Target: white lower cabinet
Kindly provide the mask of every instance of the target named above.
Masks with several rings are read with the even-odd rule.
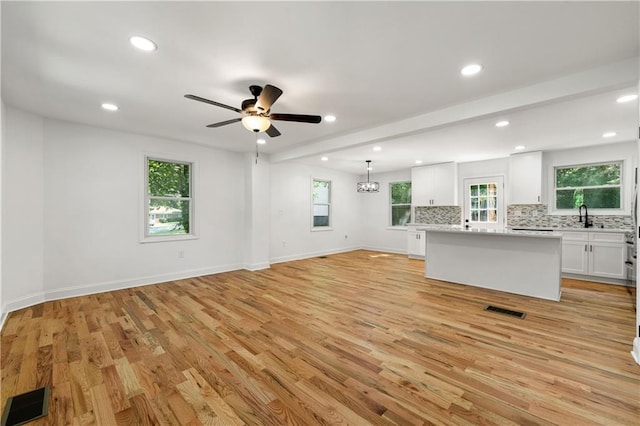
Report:
[[[409,257],[414,258],[419,258],[423,259],[425,257],[426,249],[426,241],[425,243],[426,236],[424,231],[417,231],[415,228],[409,227],[407,231],[407,252]]]
[[[562,272],[566,273],[618,279],[626,279],[625,263],[626,257],[626,247],[623,233],[609,232],[563,232],[562,253]]]

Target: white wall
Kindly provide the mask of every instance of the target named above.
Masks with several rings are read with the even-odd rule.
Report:
[[[407,247],[407,241],[406,230],[403,228],[390,228],[390,203],[389,184],[395,182],[411,181],[411,170],[407,169],[386,173],[377,173],[370,179],[380,183],[380,193],[364,193],[358,194],[359,201],[361,205],[363,219],[360,224],[363,236],[362,241],[363,248],[372,250],[393,252],[400,253],[406,253]],[[366,180],[366,176],[362,177],[358,180]],[[412,217],[412,222],[416,219]]]
[[[314,167],[292,162],[271,164],[271,206],[270,229],[270,255],[272,263],[356,249],[360,247],[360,229],[361,217],[360,194],[356,193],[357,176],[321,167]],[[331,230],[311,231],[311,194],[312,182],[314,178],[332,181],[331,196]]]
[[[43,292],[46,299],[58,298],[241,268],[243,260],[244,173],[242,155],[186,143],[108,130],[42,118],[8,107],[3,172],[3,246],[13,248],[3,252],[3,313],[25,305]],[[195,224],[199,239],[168,242],[140,243],[141,227],[145,225],[142,203],[145,152],[167,158],[195,161]]]
[[[43,164],[44,142],[44,120],[38,116],[10,108],[5,109],[5,137],[3,141],[2,170],[2,196],[3,200],[2,229],[2,299],[5,305],[12,302],[20,306],[26,306],[43,300],[44,283],[43,278],[44,240],[43,192],[44,188]],[[3,306],[2,313],[6,312]]]

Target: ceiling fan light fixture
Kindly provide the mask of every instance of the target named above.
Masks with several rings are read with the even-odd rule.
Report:
[[[247,115],[241,119],[243,125],[247,130],[255,132],[263,132],[267,130],[271,125],[270,120],[264,117],[257,115]]]

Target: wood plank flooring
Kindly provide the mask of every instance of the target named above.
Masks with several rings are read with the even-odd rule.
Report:
[[[39,304],[10,314],[1,334],[1,394],[3,407],[7,397],[48,384],[52,390],[49,415],[34,425],[282,425],[366,424],[525,425],[640,425],[640,368],[630,357],[635,315],[631,296],[625,287],[565,280],[560,303],[424,279],[423,262],[400,255],[358,251],[273,265],[271,269],[257,272],[239,271]],[[524,320],[482,310],[489,303],[528,314]]]

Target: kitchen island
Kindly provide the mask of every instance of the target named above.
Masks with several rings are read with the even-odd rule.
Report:
[[[451,228],[447,229],[426,227],[418,229],[426,232],[426,248],[425,277],[430,278],[545,299],[559,301],[561,294],[561,274],[562,234],[555,232],[520,231],[506,230],[488,230]]]

